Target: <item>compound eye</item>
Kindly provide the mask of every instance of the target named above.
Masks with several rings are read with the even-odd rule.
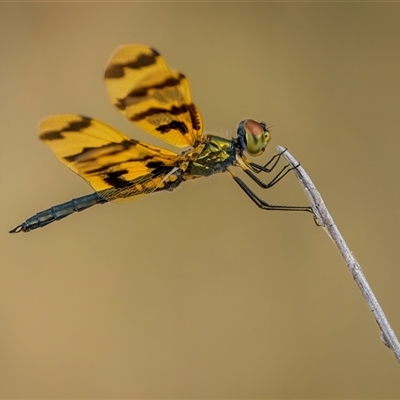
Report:
[[[266,126],[265,123],[259,122],[249,119],[244,121],[243,120],[244,136],[246,149],[251,156],[259,156],[264,152],[269,140],[270,140],[270,135]]]

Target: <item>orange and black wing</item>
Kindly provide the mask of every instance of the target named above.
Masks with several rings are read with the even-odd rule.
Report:
[[[180,73],[169,69],[164,59],[156,50],[144,45],[126,45],[118,49],[112,56],[105,73],[105,79],[110,100],[116,107],[121,112],[131,121],[147,132],[179,148],[193,146],[202,139],[203,123],[200,113],[192,101],[188,80]]]
[[[126,200],[139,195],[163,189],[164,185],[177,179],[173,173],[177,168],[177,154],[170,151],[131,139],[113,128],[96,120],[78,115],[59,115],[45,118],[40,124],[39,128],[41,140],[51,148],[60,161],[84,179],[104,198],[110,201]]]

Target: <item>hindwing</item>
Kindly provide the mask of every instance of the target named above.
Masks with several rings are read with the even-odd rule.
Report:
[[[39,128],[41,140],[51,148],[59,160],[84,179],[103,197],[109,201],[114,200],[125,199],[157,190],[162,189],[166,183],[174,181],[176,177],[170,172],[177,168],[177,154],[173,152],[131,139],[113,128],[99,121],[79,115],[59,115],[45,118],[40,124]]]

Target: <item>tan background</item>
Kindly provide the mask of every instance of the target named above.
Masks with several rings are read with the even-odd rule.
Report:
[[[40,210],[91,192],[85,183],[63,166],[37,138],[37,123],[41,118],[56,113],[80,113],[100,119],[141,140],[161,144],[131,125],[109,103],[101,76],[110,55],[119,44],[146,43],[161,51],[170,65],[189,76],[196,104],[201,108],[208,132],[233,135],[237,122],[245,117],[261,118],[273,126],[273,141],[265,160],[274,153],[276,144],[287,146],[311,175],[362,267],[395,330],[400,334],[400,267],[399,263],[400,205],[400,4],[288,3],[178,3],[51,3],[0,4],[1,164],[0,397],[199,398],[292,398],[400,398],[399,364],[380,341],[377,326],[332,242],[306,213],[264,212],[255,207],[227,174],[185,184],[175,192],[153,195],[128,205],[100,205],[30,234],[8,235],[8,230]],[[305,204],[307,200],[293,176],[274,189],[260,194],[277,204]]]

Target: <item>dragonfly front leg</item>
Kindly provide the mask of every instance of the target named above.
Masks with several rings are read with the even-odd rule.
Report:
[[[266,183],[259,179],[255,174],[252,169],[241,166],[245,173],[255,182],[261,187],[264,189],[267,189],[273,186],[286,176],[289,172],[298,167],[296,166],[294,167],[289,164],[286,164],[273,179]],[[263,166],[258,166],[256,163],[257,167],[261,167]],[[272,172],[270,171],[264,171],[267,172]]]
[[[260,165],[249,161],[243,157],[244,164],[240,163],[239,165],[251,179],[257,183],[261,187],[265,189],[274,186],[278,182],[292,170],[298,168],[290,165],[291,164],[286,164],[279,172],[270,182],[266,183],[259,179],[255,174],[259,174],[261,172],[269,173],[273,171],[277,165],[281,157],[287,149],[285,149],[274,156],[264,165]]]
[[[262,165],[257,164],[253,162],[246,162],[246,164],[253,172],[257,174],[261,172],[265,172],[269,173],[272,172],[278,163],[281,157],[287,149],[285,148],[283,151],[273,156],[266,164]]]

